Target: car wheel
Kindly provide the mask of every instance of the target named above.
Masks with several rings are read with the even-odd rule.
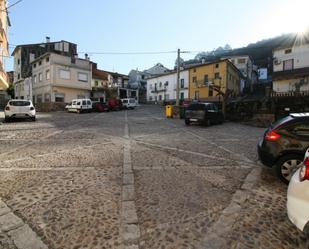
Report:
[[[303,156],[296,154],[291,154],[282,157],[279,159],[274,168],[276,176],[282,181],[287,184],[288,184],[291,178],[295,172],[301,165],[303,160]]]
[[[188,127],[190,125],[190,121],[187,119],[185,119],[185,123]]]
[[[36,121],[36,117],[35,116],[30,119],[34,122]]]
[[[9,117],[5,117],[5,120],[3,120],[7,123],[10,122],[10,118]]]

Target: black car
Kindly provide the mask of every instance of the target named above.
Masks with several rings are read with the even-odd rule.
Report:
[[[217,106],[213,103],[196,102],[192,102],[186,109],[185,114],[185,123],[186,125],[190,125],[192,123],[196,123],[203,124],[208,126],[212,124],[218,124],[223,123],[224,119],[223,112],[219,111]]]
[[[309,147],[309,113],[300,113],[296,114],[291,114],[284,118],[277,121],[268,128],[258,145],[258,154],[261,161],[264,165],[274,168],[275,173],[283,182],[287,183],[290,181],[291,177],[301,164],[303,160],[306,149]]]

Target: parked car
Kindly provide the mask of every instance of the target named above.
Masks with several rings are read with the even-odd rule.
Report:
[[[92,101],[92,111],[99,112],[107,112],[109,111],[109,107],[108,104],[101,102],[96,102]]]
[[[76,113],[91,112],[92,110],[92,103],[90,99],[76,99],[72,100],[71,104],[66,106],[67,111],[70,112],[78,112]]]
[[[121,103],[122,101],[123,108],[130,109],[134,109],[137,105],[136,100],[133,98],[128,98],[124,99],[121,99]]]
[[[123,109],[123,107],[122,103],[119,99],[111,98],[110,100],[109,98],[108,105],[110,110],[113,111],[118,111]]]
[[[297,114],[291,114],[279,120],[271,125],[266,131],[263,137],[258,144],[258,154],[261,161],[265,166],[273,167],[275,173],[283,182],[288,183],[296,170],[301,166],[306,150],[309,146],[309,113],[299,113]]]
[[[37,120],[36,119],[36,111],[34,106],[31,100],[15,99],[14,100],[10,100],[7,104],[4,111],[5,117],[5,121],[7,122],[15,118],[29,118],[33,121]]]
[[[217,106],[213,103],[193,102],[189,104],[185,111],[185,123],[186,125],[190,125],[192,123],[196,123],[203,124],[208,126],[214,124],[219,124],[223,123],[224,119],[223,112],[219,111]]]
[[[305,233],[309,239],[309,148],[305,155],[304,160],[300,168],[295,172],[290,181],[287,194],[287,210],[288,216],[291,222],[299,229]]]

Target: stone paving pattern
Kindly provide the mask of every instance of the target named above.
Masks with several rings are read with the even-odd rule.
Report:
[[[25,235],[33,232],[49,249],[67,249],[136,248],[144,249],[265,248],[306,248],[307,240],[289,221],[286,214],[286,186],[272,176],[272,172],[260,165],[257,159],[256,146],[258,139],[263,135],[264,129],[232,123],[208,127],[194,126],[185,127],[183,120],[167,119],[163,116],[163,109],[155,106],[142,106],[136,110],[105,113],[76,114],[61,112],[46,114],[39,114],[37,123],[22,121],[0,125],[0,197],[8,207],[11,214],[23,222],[18,230],[3,230],[0,225],[0,249],[20,249]],[[248,178],[255,169],[260,172],[252,182],[248,182]],[[125,151],[132,153],[124,155],[124,148],[129,144]],[[0,223],[2,214],[0,206]]]

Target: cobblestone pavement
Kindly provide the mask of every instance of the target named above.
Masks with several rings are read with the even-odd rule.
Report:
[[[143,249],[266,248],[306,248],[306,239],[288,220],[286,213],[286,186],[273,177],[271,171],[261,166],[257,160],[256,145],[264,129],[232,123],[209,127],[193,126],[185,127],[183,120],[169,119],[164,118],[162,108],[153,106],[141,106],[137,110],[105,113],[73,114],[61,112],[39,115],[36,123],[24,121],[5,124],[0,123],[0,199],[0,249],[27,249],[46,248],[55,249],[138,248]]]

